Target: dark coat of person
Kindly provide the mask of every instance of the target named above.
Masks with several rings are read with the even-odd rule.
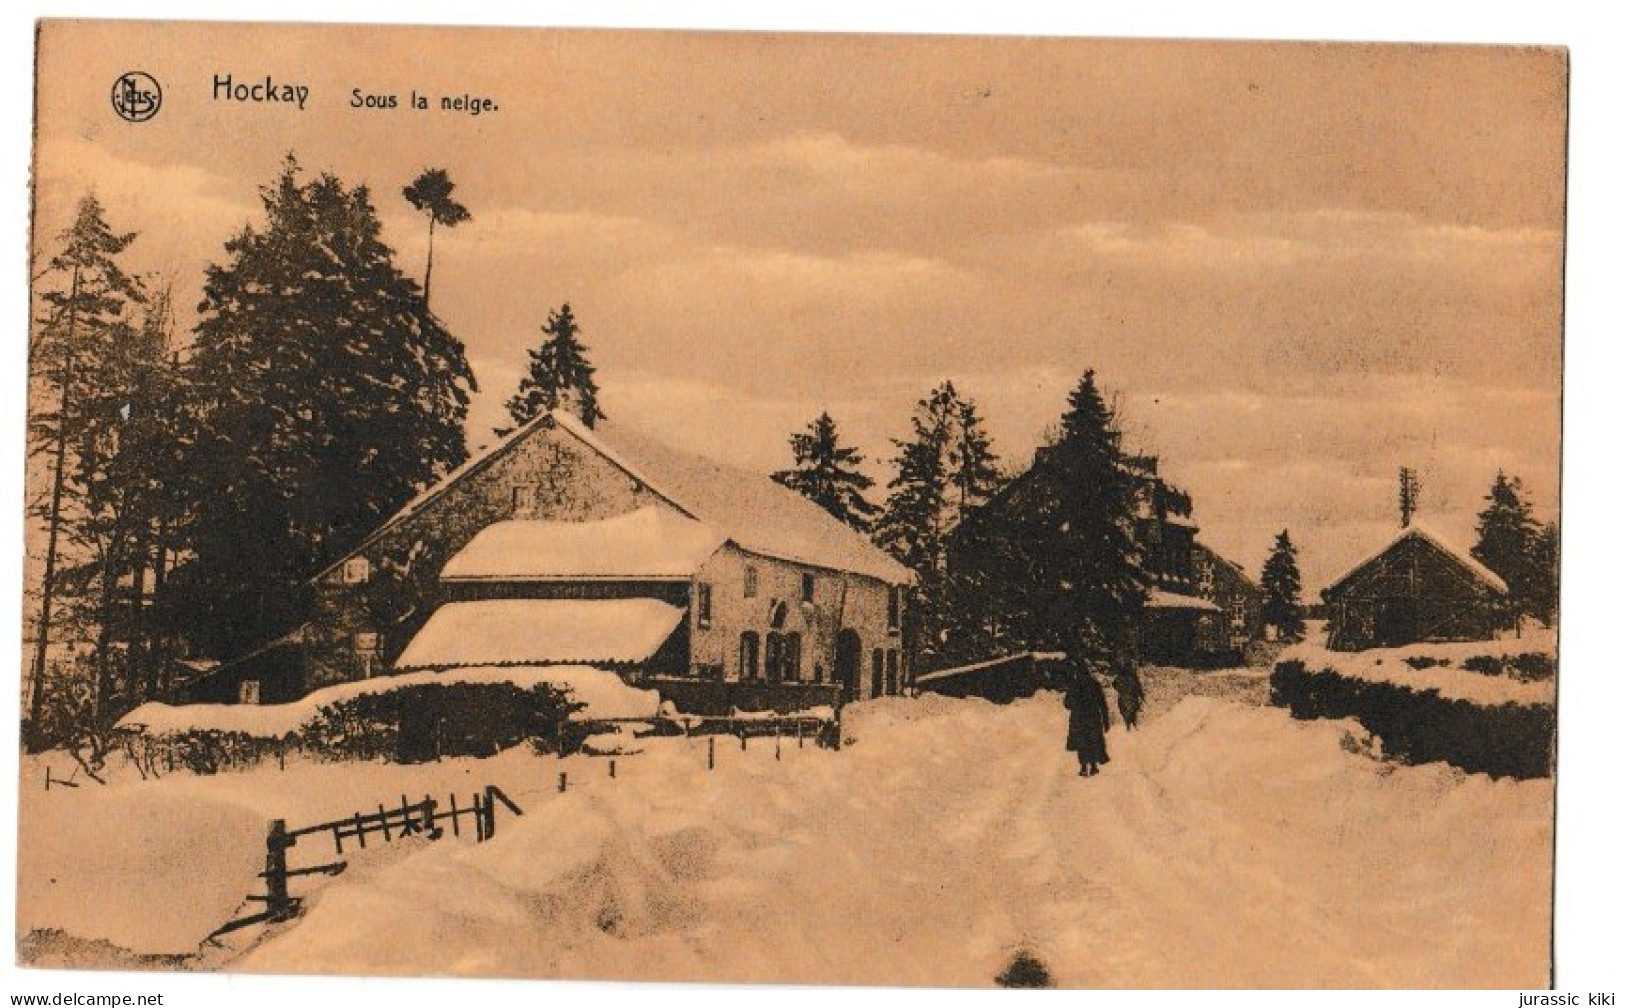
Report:
[[[1117,696],[1118,709],[1126,728],[1132,729],[1136,726],[1140,712],[1144,702],[1144,691],[1136,670],[1131,666],[1126,666],[1118,671],[1114,679],[1114,685]]]
[[[1109,761],[1104,737],[1111,720],[1104,692],[1091,674],[1080,670],[1073,678],[1065,696],[1065,705],[1069,712],[1067,749],[1076,752],[1080,761],[1084,763],[1101,764]]]

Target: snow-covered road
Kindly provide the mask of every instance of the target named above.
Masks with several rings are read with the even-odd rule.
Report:
[[[559,761],[521,753],[427,766],[308,767],[137,784],[255,808],[342,813],[370,787],[381,797],[497,782],[527,810],[485,845],[454,841],[399,847],[338,879],[309,882],[307,914],[230,961],[231,968],[291,972],[446,973],[580,978],[988,986],[1019,948],[1033,952],[1061,986],[1530,987],[1547,981],[1551,781],[1493,781],[1440,766],[1393,767],[1347,751],[1343,723],[1301,722],[1237,697],[1258,692],[1244,678],[1203,697],[1153,675],[1147,719],[1138,732],[1111,731],[1112,761],[1098,778],[1081,779],[1063,745],[1065,711],[1053,693],[1007,706],[937,697],[880,700],[850,708],[843,752],[786,746],[776,761],[771,740],[718,744],[718,769],[706,771],[703,740],[658,740],[641,756],[621,758],[613,782],[602,760],[565,760],[574,786],[557,794]]]

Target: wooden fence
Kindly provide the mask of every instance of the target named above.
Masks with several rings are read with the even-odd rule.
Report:
[[[398,807],[387,807],[380,803],[375,812],[357,812],[348,817],[290,830],[282,818],[270,822],[266,840],[265,870],[259,876],[265,880],[266,894],[250,894],[247,899],[265,904],[265,910],[226,923],[209,935],[205,942],[254,924],[286,921],[298,915],[302,901],[289,893],[290,878],[318,874],[337,875],[344,871],[348,862],[340,861],[300,868],[288,868],[287,851],[296,845],[301,837],[326,834],[332,838],[336,854],[344,855],[346,839],[362,850],[367,848],[369,835],[384,843],[418,835],[432,841],[440,839],[445,831],[439,823],[449,822],[453,837],[463,834],[462,819],[469,818],[477,843],[494,838],[498,822],[496,814],[499,805],[518,817],[524,812],[495,785],[487,785],[482,793],[476,792],[467,805],[459,806],[456,794],[452,794],[446,808],[427,794],[420,802],[410,802],[403,794]]]

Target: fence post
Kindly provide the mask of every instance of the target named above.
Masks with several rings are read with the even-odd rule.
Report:
[[[707,770],[715,770],[715,736],[710,734],[707,738]]]
[[[286,850],[293,842],[287,835],[285,820],[276,819],[271,821],[267,836],[265,870],[267,915],[269,920],[276,921],[286,920],[292,917],[295,906],[288,893]]]
[[[612,758],[608,762],[609,776],[611,779],[615,779],[616,775],[616,761]]]
[[[781,760],[781,734],[779,726],[775,725],[774,735],[775,743],[775,760]]]
[[[560,771],[558,775],[557,788],[560,794],[567,791],[567,772]]]
[[[437,803],[430,795],[426,794],[422,804],[423,812],[423,832],[431,841],[440,839],[444,831],[436,824],[436,817]]]

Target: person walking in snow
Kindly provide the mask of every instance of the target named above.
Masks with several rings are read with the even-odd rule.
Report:
[[[1104,692],[1090,671],[1080,667],[1075,671],[1065,697],[1065,705],[1069,712],[1067,749],[1076,753],[1079,763],[1081,776],[1092,776],[1098,773],[1100,765],[1109,761],[1104,737],[1111,721]]]
[[[1130,731],[1136,728],[1139,715],[1144,702],[1144,693],[1142,684],[1133,665],[1125,662],[1118,670],[1114,679],[1118,708],[1125,728]]]

